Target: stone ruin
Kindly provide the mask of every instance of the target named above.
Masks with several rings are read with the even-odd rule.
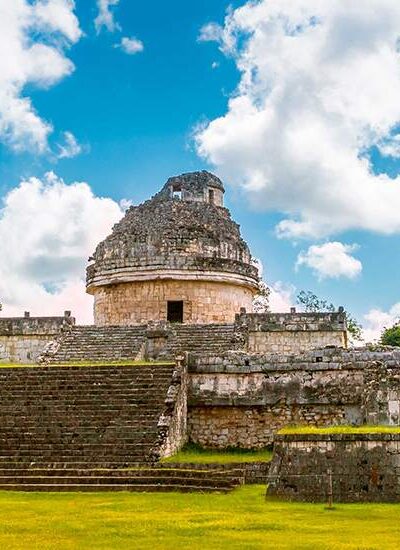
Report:
[[[170,178],[154,197],[140,205],[131,207],[105,240],[97,246],[87,269],[87,292],[94,296],[94,326],[78,326],[69,312],[59,318],[0,318],[0,361],[35,363],[40,353],[45,387],[54,389],[41,397],[49,409],[58,408],[55,387],[64,403],[77,397],[66,379],[79,380],[94,411],[102,398],[118,409],[118,392],[127,383],[140,412],[142,401],[156,404],[151,426],[142,413],[130,420],[121,412],[128,424],[118,427],[110,415],[102,426],[94,424],[89,430],[96,435],[81,458],[102,465],[148,463],[172,453],[188,440],[210,448],[237,447],[255,449],[271,445],[282,427],[295,424],[315,426],[377,424],[400,425],[400,355],[390,348],[368,349],[348,349],[346,318],[342,308],[333,313],[301,313],[292,308],[291,313],[252,313],[252,301],[258,290],[259,276],[250,252],[229,212],[223,205],[224,186],[216,176],[204,171]],[[78,449],[85,448],[85,432],[77,435],[78,447],[64,435],[72,428],[63,425],[63,415],[69,413],[59,405],[57,444],[41,431],[41,413],[37,411],[38,435],[50,450],[55,444],[59,453],[34,455],[35,461],[56,465],[71,460]],[[293,459],[293,449],[332,449],[329,442],[314,446],[309,440],[282,452],[273,464],[274,479],[271,485],[277,495],[302,495],[301,483],[290,491],[282,480],[288,479],[284,464],[299,464],[299,476],[304,472],[304,462]],[[164,367],[141,368],[133,374],[111,365],[120,360],[162,362]],[[57,364],[96,363],[79,379],[72,368]],[[30,379],[38,392],[34,370],[28,370],[26,392]],[[170,366],[177,356],[182,357],[174,370]],[[98,395],[95,384],[104,385],[104,392]],[[315,458],[315,464],[324,468],[327,462]],[[307,489],[307,496],[324,493]],[[128,438],[127,425],[131,422],[133,432]],[[120,458],[113,455],[111,448],[119,449]],[[77,411],[74,426],[82,421]],[[3,374],[11,381],[12,375],[5,369]],[[20,384],[21,373],[14,384]]]
[[[124,326],[144,324],[150,321],[164,320],[193,324],[222,323],[233,322],[235,314],[243,307],[251,311],[252,300],[258,289],[258,271],[253,264],[249,248],[241,237],[238,225],[232,221],[228,210],[222,206],[224,190],[221,180],[206,171],[169,179],[161,191],[143,204],[129,208],[124,218],[114,226],[112,234],[98,245],[87,270],[87,291],[94,295],[94,316],[96,326],[120,325]]]

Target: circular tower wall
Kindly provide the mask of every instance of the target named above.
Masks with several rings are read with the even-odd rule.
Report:
[[[228,210],[223,207],[223,185],[217,177],[207,172],[196,172],[169,179],[161,191],[150,200],[127,211],[125,216],[113,229],[112,234],[99,244],[93,257],[93,263],[87,269],[87,291],[94,295],[94,313],[96,325],[133,325],[162,320],[197,324],[233,322],[236,313],[244,306],[248,312],[252,310],[252,299],[258,288],[258,273],[253,264],[248,246],[240,236],[239,227],[231,218]]]

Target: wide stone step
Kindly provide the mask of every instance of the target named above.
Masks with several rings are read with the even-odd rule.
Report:
[[[41,477],[47,476],[76,477],[88,476],[93,477],[118,477],[122,478],[126,477],[181,478],[189,479],[194,478],[220,480],[230,480],[237,481],[243,479],[243,470],[216,470],[200,469],[190,470],[190,469],[158,467],[148,468],[141,467],[126,469],[116,469],[60,468],[40,468],[36,467],[26,468],[17,468],[9,469],[0,467],[0,475],[9,478],[13,476],[26,477],[38,476]]]
[[[125,476],[121,477],[117,476],[52,476],[32,476],[26,477],[19,475],[17,476],[0,476],[0,485],[15,484],[31,484],[46,485],[50,484],[73,485],[81,485],[128,484],[132,486],[137,485],[177,485],[204,486],[223,487],[227,489],[235,485],[239,485],[238,481],[231,480],[221,477],[217,478],[192,477],[188,478],[183,476],[178,477],[160,476]]]
[[[168,484],[164,485],[151,484],[145,485],[119,484],[101,484],[95,485],[91,484],[87,485],[79,484],[75,485],[57,484],[23,484],[8,484],[0,485],[0,490],[35,492],[100,492],[124,491],[141,492],[180,492],[184,493],[191,492],[218,492],[225,493],[231,491],[233,487],[197,486],[185,485],[184,486]]]

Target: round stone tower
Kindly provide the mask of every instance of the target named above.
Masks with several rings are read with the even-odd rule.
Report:
[[[240,235],[239,226],[231,219],[229,211],[223,207],[224,188],[222,182],[212,173],[201,171],[170,178],[161,190],[151,199],[138,206],[130,207],[121,221],[114,226],[112,234],[96,247],[92,263],[87,269],[87,292],[94,295],[94,313],[96,325],[133,325],[162,320],[195,324],[218,323],[231,323],[241,307],[252,310],[252,299],[258,288],[258,270],[252,263],[249,248]]]

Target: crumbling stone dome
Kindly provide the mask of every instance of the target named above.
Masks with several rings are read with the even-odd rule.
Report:
[[[252,261],[248,246],[241,237],[239,227],[231,218],[228,210],[223,207],[224,186],[215,175],[202,171],[170,178],[161,190],[151,199],[138,206],[130,207],[121,221],[115,225],[111,235],[98,245],[93,258],[94,262],[87,268],[87,291],[95,296],[95,323],[99,325],[125,325],[138,324],[154,320],[166,320],[192,323],[233,322],[235,314],[242,306],[251,311],[252,298],[258,287],[258,272]]]

